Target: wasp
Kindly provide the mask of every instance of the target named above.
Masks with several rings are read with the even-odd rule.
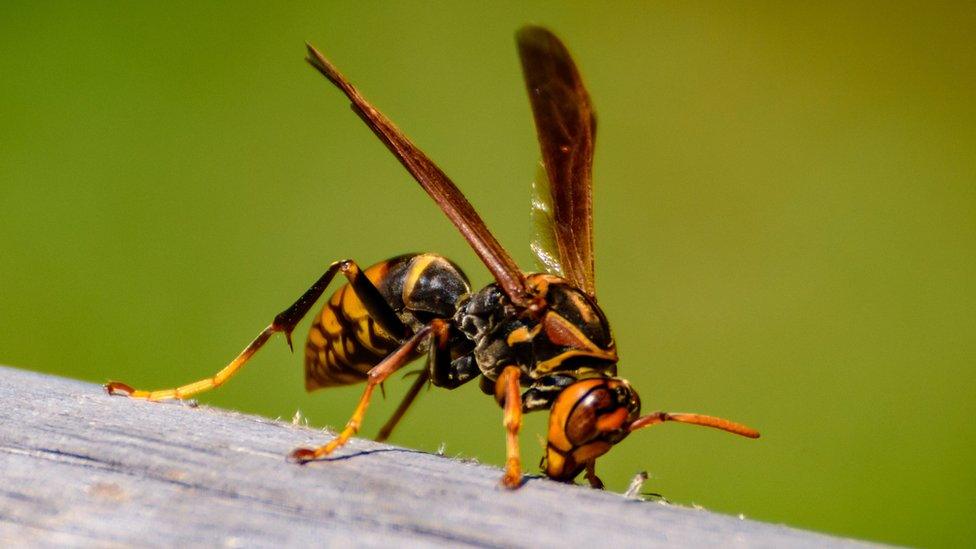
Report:
[[[527,26],[517,32],[516,41],[540,145],[542,160],[532,205],[538,233],[531,246],[544,272],[525,274],[501,245],[463,194],[441,169],[376,108],[313,46],[307,45],[307,62],[350,99],[352,108],[446,214],[492,275],[494,282],[475,292],[459,266],[434,253],[408,253],[363,269],[351,259],[334,262],[308,290],[269,324],[239,355],[213,376],[172,389],[143,391],[119,382],[106,383],[107,392],[154,401],[185,398],[223,385],[275,334],[281,332],[291,348],[293,331],[339,273],[347,282],[330,296],[310,328],[304,352],[306,390],[365,382],[364,392],[344,429],[328,443],[314,448],[296,448],[289,457],[301,464],[328,456],[359,432],[375,389],[397,371],[424,355],[427,362],[391,419],[382,428],[377,440],[385,440],[427,383],[450,390],[477,379],[483,392],[494,397],[502,409],[506,441],[506,461],[502,484],[513,489],[523,484],[519,437],[523,413],[550,410],[543,471],[550,479],[571,482],[583,472],[592,487],[603,488],[595,470],[595,461],[637,429],[669,421],[712,427],[750,438],[759,437],[758,431],[728,420],[699,414],[655,412],[641,416],[641,400],[632,385],[617,376],[618,354],[608,321],[598,304],[595,291],[592,210],[592,168],[595,133],[594,109],[575,63],[561,41],[545,27]]]

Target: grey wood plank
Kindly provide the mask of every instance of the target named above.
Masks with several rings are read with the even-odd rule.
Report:
[[[534,478],[515,493],[498,488],[499,469],[355,438],[334,460],[299,466],[285,462],[284,454],[297,445],[323,442],[323,432],[283,422],[211,408],[141,402],[107,395],[96,385],[0,366],[0,544],[40,546],[228,546],[264,547],[301,545],[358,546],[543,547],[570,546],[692,546],[807,547],[861,545],[863,543],[683,507],[631,500],[618,495]]]

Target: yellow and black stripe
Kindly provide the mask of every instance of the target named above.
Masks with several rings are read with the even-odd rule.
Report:
[[[305,377],[307,390],[358,383],[366,379],[368,371],[404,343],[386,331],[374,320],[351,284],[345,284],[330,297],[311,326],[305,349]],[[433,318],[446,318],[453,314],[456,301],[470,289],[461,271],[445,258],[435,254],[409,254],[378,263],[361,272],[375,286],[394,313],[414,332]]]

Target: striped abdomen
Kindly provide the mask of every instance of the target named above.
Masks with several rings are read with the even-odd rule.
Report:
[[[345,284],[330,297],[311,326],[305,350],[305,369],[306,389],[310,391],[318,388],[357,383],[365,380],[367,372],[384,358],[399,347],[401,342],[387,334],[371,317],[349,284]],[[382,294],[385,300],[407,326],[414,330],[436,318],[450,318],[454,313],[458,299],[469,292],[469,284],[463,272],[447,259],[435,254],[411,254],[394,258],[369,267],[363,272]]]

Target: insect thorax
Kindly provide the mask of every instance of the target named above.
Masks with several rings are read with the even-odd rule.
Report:
[[[524,397],[526,409],[547,408],[562,388],[579,379],[615,375],[617,357],[609,326],[604,314],[593,300],[563,279],[545,274],[531,274],[526,282],[538,291],[537,297],[544,305],[535,313],[519,312],[495,283],[473,294],[461,303],[454,319],[463,334],[474,342],[473,357],[486,380],[494,381],[506,366],[517,365],[523,371],[522,384],[531,388]]]

